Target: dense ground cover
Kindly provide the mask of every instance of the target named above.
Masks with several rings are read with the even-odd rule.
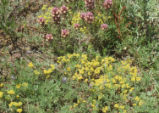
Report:
[[[21,113],[101,113],[158,113],[159,95],[159,39],[159,2],[156,0],[74,0],[57,0],[45,1],[39,0],[23,1],[15,0],[11,1],[5,0],[1,0],[0,3],[0,112],[5,113],[12,113],[16,112]]]

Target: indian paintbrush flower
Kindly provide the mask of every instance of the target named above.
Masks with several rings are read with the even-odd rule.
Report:
[[[111,8],[112,4],[112,0],[105,0],[103,4],[104,8],[107,9]]]

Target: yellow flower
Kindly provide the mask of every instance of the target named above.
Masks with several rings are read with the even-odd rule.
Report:
[[[133,105],[134,106],[136,106],[135,102]]]
[[[132,92],[134,89],[135,88],[132,88],[128,91]]]
[[[88,82],[88,79],[85,79],[84,82]]]
[[[22,84],[23,87],[28,87],[28,83],[25,82],[23,83]]]
[[[119,104],[115,104],[114,106],[115,108],[119,108]]]
[[[141,79],[141,77],[136,77],[136,81],[140,81]]]
[[[136,101],[139,101],[140,99],[137,95],[135,98]]]
[[[16,112],[21,113],[22,111],[22,109],[20,108],[16,110],[18,111]]]
[[[105,113],[108,111],[108,106],[106,106],[102,108],[102,112]]]
[[[73,106],[73,108],[77,107],[78,105],[76,102]]]
[[[43,5],[42,10],[46,10],[47,6],[48,5]]]
[[[50,69],[42,71],[45,73],[43,74],[49,74],[53,72],[53,68],[50,68]]]
[[[22,102],[18,102],[14,104],[16,107],[22,106]]]
[[[3,96],[3,92],[0,91],[0,98],[4,97]]]
[[[54,71],[55,67],[52,63],[50,66],[51,66],[51,70]]]
[[[118,107],[121,109],[124,109],[126,107],[122,105]]]
[[[14,102],[10,102],[9,107],[12,107]]]
[[[11,95],[14,95],[15,94],[14,90],[9,90],[7,93]]]
[[[19,98],[19,95],[17,95],[16,98]]]
[[[21,84],[17,84],[16,87],[18,90],[21,86]]]
[[[28,67],[33,68],[34,66],[32,62],[31,61],[28,65]]]
[[[40,73],[39,71],[35,70],[34,69],[34,74],[37,75],[41,74]]]
[[[5,85],[2,83],[0,83],[0,87],[3,87]]]
[[[67,67],[67,71],[71,71],[71,68],[69,67]]]

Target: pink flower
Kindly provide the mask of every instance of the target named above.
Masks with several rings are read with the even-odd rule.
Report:
[[[83,0],[85,1],[85,6],[88,7],[86,8],[90,10],[94,8],[94,0]]]
[[[74,24],[74,28],[77,29],[81,26],[78,24]]]
[[[61,34],[61,36],[65,38],[66,37],[69,35],[69,30],[65,29],[62,29]]]
[[[41,18],[38,18],[37,22],[38,20],[38,23],[43,24],[45,23],[45,21],[43,17],[39,17]]]
[[[66,14],[68,12],[68,8],[64,5],[60,8],[61,14]]]
[[[92,23],[94,19],[94,16],[92,12],[87,12],[85,13],[81,13],[80,18],[81,16],[81,20],[82,19],[88,23]]]
[[[46,34],[45,38],[47,42],[48,41],[49,41],[53,39],[53,38],[52,34]]]
[[[60,23],[60,12],[59,8],[55,7],[52,9],[52,13],[53,19],[55,22],[55,23],[59,24],[57,23]]]
[[[106,24],[102,24],[101,27],[102,31],[103,30],[108,28],[108,25]]]
[[[107,9],[111,8],[112,4],[112,0],[105,0],[103,4],[104,8]]]
[[[84,19],[86,15],[86,13],[81,13],[80,15],[81,19]]]

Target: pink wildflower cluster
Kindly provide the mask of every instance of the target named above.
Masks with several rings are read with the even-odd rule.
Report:
[[[81,13],[80,18],[81,16],[81,20],[82,19],[88,23],[92,23],[94,19],[94,16],[92,12],[87,12],[85,13]]]
[[[108,25],[106,24],[102,24],[101,27],[102,30],[104,30],[108,28]]]
[[[104,8],[107,9],[111,8],[112,4],[112,0],[105,0],[103,4]]]
[[[61,32],[61,37],[65,38],[66,37],[69,35],[69,30],[65,29],[62,29]]]
[[[52,9],[52,13],[53,19],[57,25],[58,24],[59,24],[61,20],[61,14],[67,15],[65,14],[68,12],[68,8],[64,5],[60,8],[55,7]]]
[[[86,8],[90,10],[94,8],[94,0],[83,0],[85,1],[85,6],[88,7]]]
[[[68,8],[64,5],[60,8],[61,14],[66,14],[68,12]]]
[[[42,25],[46,24],[45,23],[45,21],[43,17],[39,17],[41,18],[38,18],[37,22],[38,20],[38,24],[39,23]]]
[[[80,24],[74,24],[74,28],[77,29],[80,27]]]
[[[45,37],[46,41],[49,41],[53,39],[53,38],[52,34],[46,34]]]
[[[59,8],[55,7],[52,9],[52,13],[53,19],[55,22],[55,23],[59,24],[57,23],[60,23],[60,18],[61,20],[60,16],[60,12]]]

